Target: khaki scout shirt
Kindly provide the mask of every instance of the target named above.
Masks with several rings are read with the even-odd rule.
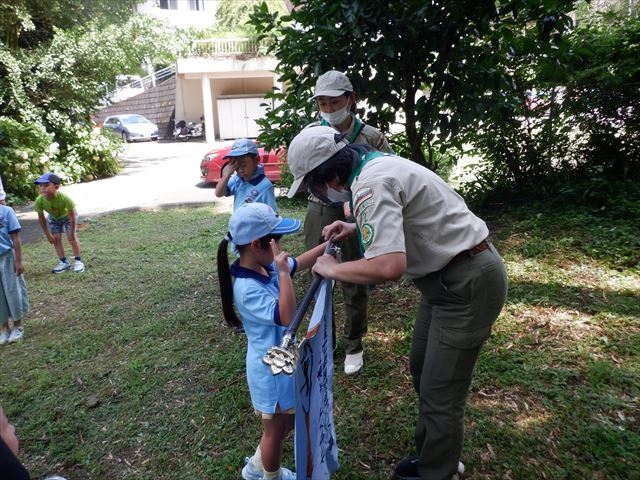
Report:
[[[470,211],[462,198],[438,176],[428,169],[412,161],[396,156],[376,157],[366,163],[351,185],[354,212],[361,237],[365,258],[370,259],[384,254],[401,252],[407,255],[407,268],[405,276],[411,279],[419,278],[427,274],[441,269],[458,253],[474,247],[488,236],[488,229],[484,221]]]

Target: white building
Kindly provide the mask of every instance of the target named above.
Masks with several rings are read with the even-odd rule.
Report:
[[[215,23],[215,17],[217,8],[218,0],[147,0],[143,3],[136,5],[136,12],[153,16],[163,20],[172,25],[183,28],[190,27],[203,28],[212,27]]]
[[[277,59],[259,54],[259,44],[248,39],[237,38],[233,39],[215,39],[196,41],[192,47],[192,53],[189,57],[176,59],[176,72],[175,121],[197,122],[203,117],[207,142],[244,137],[256,138],[260,132],[255,120],[263,116],[265,109],[265,94],[275,87],[281,88],[273,71]],[[217,0],[153,0],[140,5],[136,11],[165,19],[173,25],[179,26],[210,27],[215,20]]]

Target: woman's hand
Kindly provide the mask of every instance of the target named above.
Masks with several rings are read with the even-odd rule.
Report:
[[[336,258],[329,254],[325,254],[317,258],[316,262],[312,268],[312,272],[324,278],[332,278],[331,273],[332,267],[339,264]]]
[[[323,228],[322,233],[324,239],[327,240],[331,238],[336,241],[340,241],[346,237],[351,236],[356,234],[356,224],[352,223],[348,223],[341,221],[336,221],[328,225]]]

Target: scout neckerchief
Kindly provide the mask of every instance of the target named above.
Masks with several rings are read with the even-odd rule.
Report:
[[[370,151],[362,154],[357,166],[347,179],[347,183],[350,190],[351,190],[351,186],[366,164],[372,160],[379,157],[386,156],[390,156],[393,154],[377,151]],[[360,228],[356,221],[357,236],[358,236],[360,251],[363,256],[364,250],[362,240],[362,236]],[[353,197],[352,195],[349,202],[352,213],[355,216],[353,201]]]
[[[358,136],[362,130],[364,126],[364,124],[359,118],[352,114],[350,114],[352,119],[354,120],[354,127],[352,132],[348,139],[348,143],[353,143]],[[325,120],[321,118],[320,125],[325,126],[329,126],[335,128]]]
[[[350,114],[352,119],[354,120],[354,127],[351,134],[349,138],[345,138],[348,143],[353,143],[360,133],[364,127],[364,123],[357,117],[353,114]],[[320,119],[320,125],[324,126],[328,126],[335,129],[332,125],[322,118]],[[312,193],[309,198],[315,197]]]

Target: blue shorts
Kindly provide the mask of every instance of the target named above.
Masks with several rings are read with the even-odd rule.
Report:
[[[70,217],[66,217],[62,219],[54,219],[49,214],[48,219],[48,226],[51,234],[61,234],[64,232],[70,232],[71,228],[70,221]]]

